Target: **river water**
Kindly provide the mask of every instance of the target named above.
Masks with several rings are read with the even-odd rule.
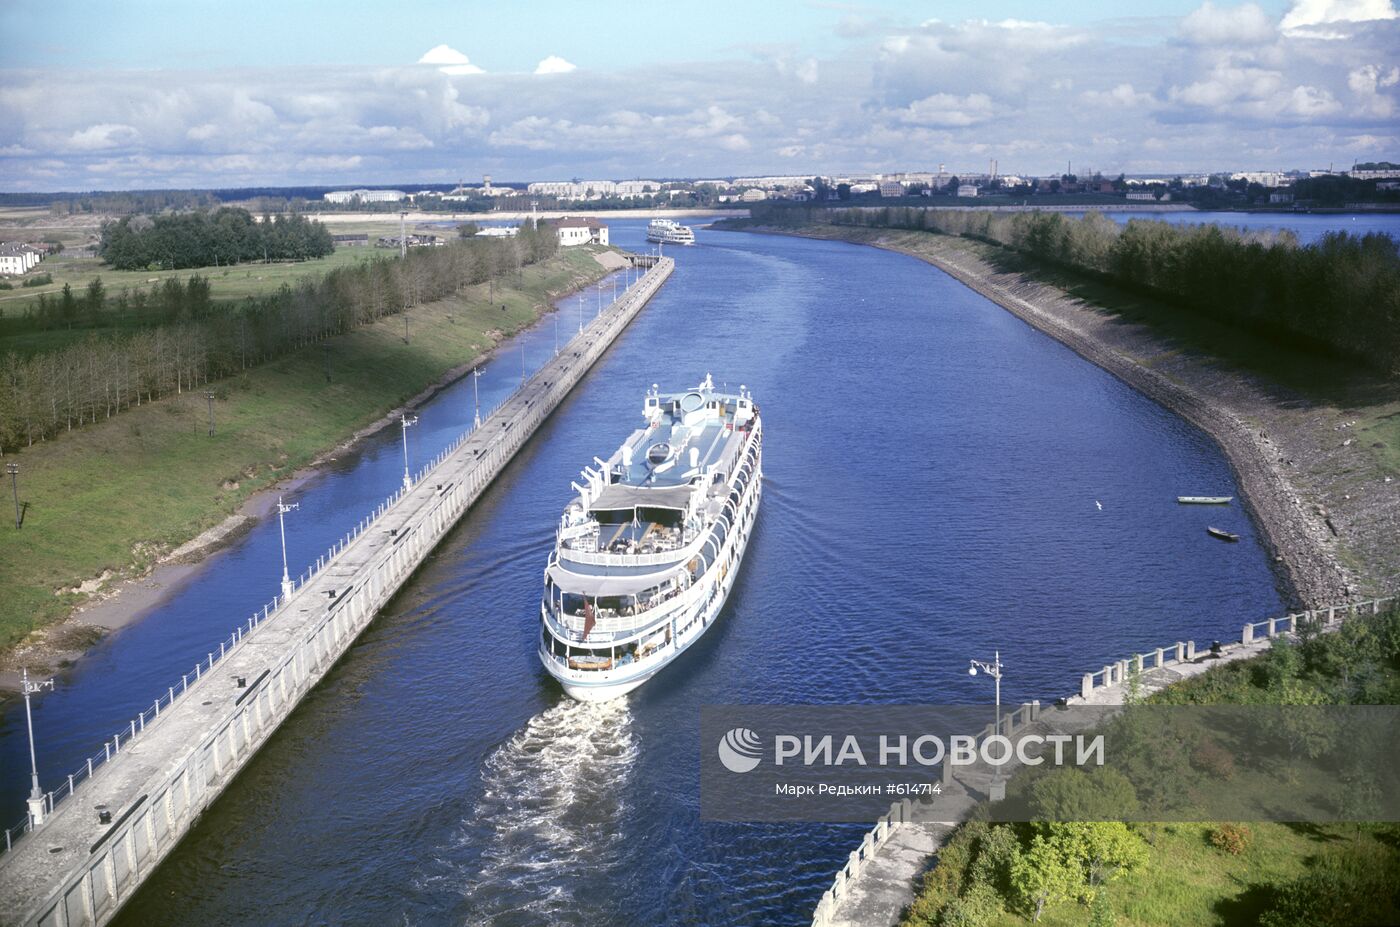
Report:
[[[785,924],[803,922],[862,830],[855,826],[706,824],[698,819],[698,710],[704,703],[989,702],[988,679],[967,676],[967,659],[1002,652],[1005,699],[1052,699],[1075,690],[1079,674],[1138,649],[1237,635],[1242,624],[1283,610],[1269,564],[1242,509],[1178,507],[1177,494],[1239,494],[1225,459],[1205,435],[927,264],[897,254],[835,242],[700,230],[698,247],[678,251],[676,274],[401,593],[279,731],[126,909],[121,924],[361,923],[427,925]],[[539,585],[555,522],[578,469],[611,450],[639,421],[645,388],[690,386],[706,375],[752,388],[765,414],[765,497],[746,560],[720,624],[664,673],[624,700],[600,706],[572,704],[536,662]],[[280,572],[276,522],[268,521],[204,566],[147,618],[111,636],[35,706],[43,780],[49,788],[275,591]],[[297,489],[286,537],[294,573],[396,486],[404,466],[400,432],[378,434]],[[470,377],[428,403],[408,438],[411,459],[425,461],[472,421]],[[480,380],[482,408],[494,405],[520,378],[554,352],[555,320],[504,346]],[[22,712],[11,707],[0,726],[0,811],[19,819],[27,781]],[[642,222],[610,222],[614,243],[642,249]],[[562,338],[597,296],[591,293],[556,314]],[[1206,522],[1240,532],[1242,543],[1226,546],[1205,535]]]

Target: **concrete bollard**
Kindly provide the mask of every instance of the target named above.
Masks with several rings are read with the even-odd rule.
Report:
[[[903,804],[900,802],[892,802],[888,814],[888,818],[892,826],[904,823],[903,810]]]
[[[1039,719],[1041,708],[1040,700],[1036,699],[1031,702],[1030,715],[1030,719],[1034,721]]]
[[[1132,672],[1136,674],[1141,674],[1143,671],[1143,656],[1140,654],[1135,654],[1132,660]]]
[[[1155,668],[1160,668],[1164,666],[1165,661],[1164,652],[1164,648],[1157,648],[1155,652],[1156,657]]]
[[[1277,619],[1271,617],[1268,621],[1268,625],[1267,634],[1270,639],[1274,638],[1277,634]]]
[[[1196,659],[1196,650],[1194,641],[1186,641],[1186,658],[1188,661]]]
[[[900,808],[900,819],[902,823],[911,823],[913,820],[913,805],[912,800],[908,798],[904,798],[899,802]]]
[[[1241,641],[1242,643],[1247,645],[1253,642],[1253,623],[1248,623],[1243,626]]]
[[[1086,699],[1090,697],[1093,689],[1093,674],[1085,673],[1082,678],[1081,689],[1081,697]]]

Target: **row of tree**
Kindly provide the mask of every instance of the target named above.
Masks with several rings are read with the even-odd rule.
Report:
[[[257,223],[247,210],[223,207],[209,213],[201,211],[153,216],[143,215],[129,216],[103,225],[97,255],[120,271],[154,267],[172,269],[228,265],[252,261],[304,260],[328,255],[334,251],[334,240],[324,224],[298,215],[267,217]]]
[[[1178,224],[1133,218],[1123,226],[1095,212],[1078,219],[1053,211],[1004,212],[897,207],[837,210],[771,207],[754,209],[755,221],[779,224],[805,224],[813,222],[922,230],[975,238],[1012,248],[1046,262],[1086,272],[1220,320],[1239,324],[1266,335],[1361,360],[1385,372],[1400,370],[1400,246],[1389,234],[1332,232],[1305,246],[1289,232],[1235,230],[1211,224]]]
[[[451,296],[462,288],[504,276],[555,254],[558,239],[550,229],[523,229],[515,239],[470,239],[439,248],[411,249],[405,258],[386,257],[336,269],[265,296],[230,304],[210,300],[207,279],[194,275],[187,281],[167,280],[151,295],[174,320],[133,332],[95,334],[82,342],[30,357],[9,353],[0,366],[0,449],[11,449],[115,415],[128,408],[185,391],[423,303]]]

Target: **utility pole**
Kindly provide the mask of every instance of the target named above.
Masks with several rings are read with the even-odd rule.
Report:
[[[1003,665],[999,658],[999,651],[994,651],[994,660],[990,663],[974,659],[970,660],[969,675],[977,676],[979,669],[992,677],[995,682],[995,720],[994,735],[1001,735],[1000,714],[1000,684],[1003,672]],[[998,764],[994,769],[994,774],[990,797],[993,802],[1005,798],[1005,786],[1001,779],[1001,768]]]
[[[406,225],[406,211],[400,210],[400,216],[401,224],[400,245],[401,259],[406,258],[407,250]]]
[[[473,426],[474,430],[480,428],[481,423],[478,381],[481,375],[479,367],[472,370],[473,376],[474,406],[475,404],[474,424]]]
[[[521,384],[524,385],[526,381],[526,366],[525,347],[523,338],[520,343],[521,353]]]
[[[412,482],[409,471],[409,463],[407,439],[408,428],[418,423],[418,416],[411,417],[404,414],[400,416],[403,436],[404,469],[403,482],[405,491],[412,489]]]
[[[212,403],[215,395],[212,390],[206,390],[204,394],[208,405],[208,435],[212,438],[215,434],[215,427]]]
[[[581,290],[578,296],[578,298],[579,332],[582,333],[584,325],[583,324],[583,298]]]
[[[15,515],[15,527],[18,531],[22,526],[21,511],[17,490],[17,475],[19,471],[19,464],[12,462],[6,464],[6,469],[12,480],[12,490],[14,499]]]
[[[279,516],[279,525],[283,566],[283,574],[281,582],[282,596],[284,600],[289,599],[293,591],[293,586],[288,572],[285,536],[285,515],[289,512],[299,508],[299,503],[284,504],[279,494],[277,505]]]
[[[31,707],[31,695],[46,688],[53,689],[54,683],[52,679],[39,682],[29,682],[27,668],[23,668],[21,681],[25,704],[31,762],[31,792],[27,802],[31,829],[42,824],[45,816],[45,803],[44,794],[39,784]]]

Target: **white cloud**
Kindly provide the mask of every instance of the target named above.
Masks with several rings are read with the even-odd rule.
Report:
[[[550,55],[539,62],[534,71],[536,75],[559,74],[572,72],[578,67],[560,56]]]
[[[485,73],[483,69],[476,65],[471,64],[467,56],[461,52],[445,44],[441,44],[434,47],[422,55],[417,63],[439,66],[438,70],[445,74],[456,76],[461,75],[481,74]]]
[[[68,149],[79,151],[95,151],[129,146],[139,139],[140,134],[134,127],[124,124],[100,123],[72,133],[68,140]]]
[[[994,111],[992,99],[986,94],[976,93],[961,97],[945,93],[937,93],[916,101],[896,113],[897,117],[903,122],[916,125],[950,127],[964,127],[986,122],[992,118]]]
[[[1279,24],[1286,34],[1323,39],[1339,39],[1347,36],[1349,31],[1338,27],[1346,24],[1396,19],[1398,15],[1391,0],[1297,0]]]
[[[1292,90],[1283,109],[1284,112],[1309,119],[1338,113],[1343,109],[1329,91],[1311,86],[1297,86]]]
[[[816,84],[819,78],[819,67],[816,58],[808,58],[794,68],[794,74],[801,83],[808,84]]]
[[[1181,22],[1179,31],[1183,38],[1194,44],[1204,45],[1242,44],[1247,45],[1268,43],[1278,37],[1274,21],[1258,6],[1251,2],[1237,7],[1218,7],[1208,0],[1203,5],[1190,13]]]
[[[1151,94],[1137,92],[1131,83],[1119,83],[1113,89],[1106,91],[1086,91],[1080,95],[1082,100],[1086,103],[1095,106],[1126,107],[1143,107],[1153,103],[1154,99]]]
[[[300,170],[317,171],[342,172],[356,169],[364,165],[364,158],[359,155],[329,155],[325,156],[312,156],[303,158],[298,161],[297,166]]]
[[[1386,70],[1382,65],[1368,64],[1352,70],[1348,75],[1348,85],[1354,92],[1364,94],[1372,94],[1377,93],[1379,89],[1391,87],[1400,82],[1400,67],[1393,66]]]

